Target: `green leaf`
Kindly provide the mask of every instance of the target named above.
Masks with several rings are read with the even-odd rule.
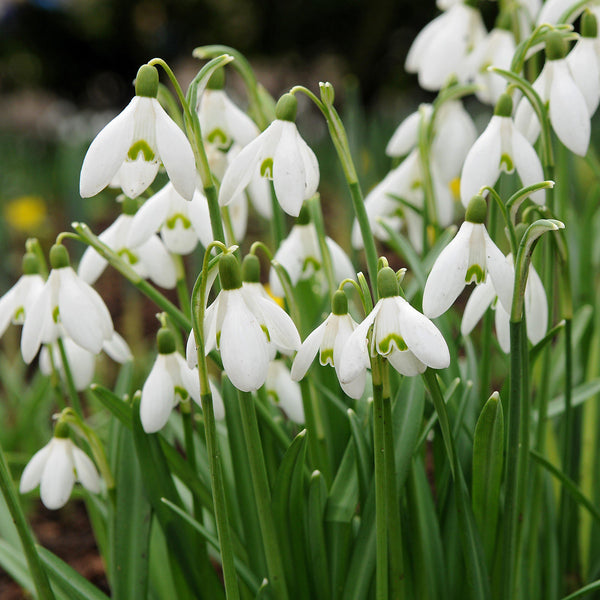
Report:
[[[472,502],[474,517],[480,531],[488,568],[492,570],[496,540],[500,493],[503,463],[504,443],[504,420],[502,406],[498,394],[494,393],[485,404],[482,410],[475,429],[473,449]]]
[[[90,388],[93,395],[118,419],[127,427],[130,429],[132,428],[132,415],[131,406],[122,398],[115,394],[109,389],[97,384],[92,384]]]
[[[365,436],[365,424],[361,423],[355,412],[351,409],[347,409],[347,413],[349,421],[357,459],[358,478],[361,502],[365,500],[373,474],[373,458],[372,447],[368,442]]]
[[[573,407],[580,405],[593,396],[600,392],[600,378],[597,378],[582,384],[581,384],[573,389],[571,405]],[[565,407],[565,398],[563,393],[552,400],[548,406],[548,418],[552,418],[563,414]],[[538,413],[535,409],[532,413],[533,420],[537,421],[538,417]]]
[[[327,551],[325,539],[324,522],[325,510],[327,502],[327,488],[323,476],[318,470],[312,473],[309,487],[307,517],[307,529],[309,565],[311,572],[315,597],[322,598],[327,598],[330,593],[330,584]]]
[[[358,477],[356,465],[356,452],[353,440],[350,439],[330,490],[327,504],[326,517],[327,521],[341,522],[350,523],[355,512],[358,501],[358,491],[359,493]]]

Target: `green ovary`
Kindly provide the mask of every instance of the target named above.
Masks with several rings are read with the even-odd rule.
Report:
[[[483,282],[485,277],[485,273],[481,266],[477,265],[478,264],[474,264],[469,267],[465,276],[465,280],[468,284],[469,282],[474,281],[478,284]]]
[[[141,152],[144,160],[151,163],[155,158],[155,154],[149,145],[145,140],[138,140],[131,146],[128,152],[127,157],[131,160],[136,160]]]
[[[408,349],[408,347],[405,342],[403,338],[399,335],[395,333],[390,333],[384,338],[378,342],[378,352],[384,356],[390,354],[395,347],[400,351],[404,351]]]

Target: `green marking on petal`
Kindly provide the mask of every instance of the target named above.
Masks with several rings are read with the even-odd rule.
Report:
[[[210,132],[207,136],[207,140],[211,143],[217,145],[221,147],[227,146],[229,143],[229,139],[226,133],[222,129],[217,127]]]
[[[394,347],[400,351],[404,351],[408,349],[408,347],[402,337],[396,333],[390,333],[383,339],[378,342],[378,351],[381,355],[386,356],[391,353]]]
[[[267,338],[267,339],[270,343],[271,340],[269,332],[266,326],[262,324],[261,323],[261,328],[265,334]]]
[[[260,172],[261,176],[271,179],[273,178],[273,158],[266,158],[262,163],[260,167]]]
[[[309,256],[307,257],[306,257],[303,263],[302,271],[305,272],[312,266],[315,271],[320,270],[321,266],[321,264],[315,257]]]
[[[184,229],[188,229],[191,227],[191,223],[189,219],[184,215],[180,213],[176,213],[169,218],[166,222],[167,229],[174,229],[176,226],[178,220],[180,220]]]
[[[217,331],[216,334],[216,346],[219,350],[220,349],[220,345],[221,331]]]
[[[412,190],[416,190],[421,188],[422,186],[422,181],[417,179],[418,180],[413,181],[410,187]]]
[[[188,397],[189,395],[187,391],[183,388],[179,386],[175,386],[174,391],[175,391],[175,395],[180,397],[180,401],[185,401]]]
[[[132,265],[136,264],[139,260],[139,258],[128,249],[127,248],[123,248],[117,252],[118,256],[128,261],[130,265]]]
[[[155,159],[155,154],[149,145],[145,140],[138,140],[131,146],[129,150],[127,155],[130,160],[136,160],[141,152],[145,161],[150,162]]]
[[[13,320],[17,322],[20,322],[23,318],[24,320],[25,313],[24,308],[23,306],[19,306],[14,312],[13,316]]]
[[[53,310],[52,312],[52,316],[54,323],[58,323],[59,317],[59,309],[57,305]]]
[[[320,364],[324,366],[328,364],[333,367],[334,366],[333,353],[333,349],[326,349],[320,351]]]
[[[474,264],[468,268],[465,278],[465,281],[468,283],[474,281],[478,284],[483,282],[485,274],[483,269],[480,265]]]
[[[514,164],[510,156],[505,153],[503,153],[500,160],[500,168],[504,170],[507,173],[512,173],[514,169]]]

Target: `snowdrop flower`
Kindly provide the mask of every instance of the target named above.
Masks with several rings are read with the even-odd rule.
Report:
[[[558,23],[561,17],[566,13],[578,5],[578,10],[571,12],[569,20],[572,23],[586,7],[575,0],[546,0],[543,4],[538,14],[537,21],[536,21],[538,25],[545,23],[554,25]]]
[[[510,316],[508,311],[504,309],[501,303],[495,302],[497,296],[491,280],[488,276],[482,285],[476,287],[466,304],[461,325],[461,332],[464,336],[469,334],[492,303],[495,309],[495,327],[500,346],[505,353],[510,353]],[[536,344],[543,339],[547,331],[548,313],[547,298],[543,284],[533,265],[530,265],[525,291],[525,310],[527,334],[532,344]],[[514,271],[512,254],[508,254],[506,259],[513,269],[513,282],[514,280]]]
[[[282,360],[274,360],[269,365],[265,386],[267,393],[278,407],[282,410],[289,419],[298,424],[304,424],[305,418],[301,392],[299,384],[291,377],[290,371]]]
[[[52,269],[48,279],[28,311],[23,328],[21,340],[21,349],[24,361],[30,364],[42,343],[47,344],[52,342],[60,335],[59,322],[75,343],[94,354],[100,353],[105,341],[113,337],[114,330],[110,314],[99,294],[78,276],[69,264],[69,256],[63,245],[55,244],[50,251],[50,261]]]
[[[51,441],[33,456],[23,471],[20,482],[20,493],[28,493],[40,485],[40,495],[42,503],[49,509],[53,510],[58,509],[65,505],[71,494],[74,483],[78,481],[88,490],[93,493],[100,493],[100,477],[91,459],[68,438],[68,426],[59,423],[55,430],[54,436]]]
[[[76,344],[67,334],[61,336],[71,373],[76,389],[80,391],[87,389],[92,381],[95,369],[96,355]],[[57,344],[44,345],[41,351],[39,365],[42,373],[49,376],[52,372],[52,364],[53,362],[64,380],[65,374],[61,354]],[[102,348],[107,355],[120,364],[133,360],[131,352],[126,342],[118,333],[114,332],[112,338],[104,342]],[[52,351],[52,361],[50,353]]]
[[[318,351],[320,364],[333,366],[340,381],[340,371],[342,354],[349,337],[358,325],[349,314],[346,294],[338,289],[334,295],[332,302],[332,311],[322,324],[313,331],[304,341],[294,360],[291,372],[292,379],[297,382],[304,377]],[[366,371],[362,369],[353,380],[340,384],[343,390],[350,398],[359,399],[362,395],[365,384]],[[369,359],[365,357],[365,369],[369,366]]]
[[[501,95],[506,88],[506,80],[498,74],[488,70],[489,66],[509,70],[516,48],[515,40],[509,24],[507,28],[497,26],[489,32],[473,51],[467,60],[468,68],[470,74],[469,78],[479,87],[475,94],[481,102],[492,105],[496,104]]]
[[[191,199],[194,193],[196,172],[194,156],[189,142],[182,130],[172,121],[157,100],[158,86],[158,72],[154,66],[144,65],[139,69],[136,79],[136,95],[127,107],[100,132],[89,147],[82,166],[80,181],[80,193],[82,197],[94,196],[107,186],[116,175],[125,194],[132,198],[137,197],[152,183],[162,162],[173,185],[184,198]]]
[[[442,251],[436,260],[426,282],[423,295],[423,313],[431,318],[436,318],[445,312],[454,302],[467,284],[474,281],[478,284],[482,284],[488,271],[501,303],[509,310],[512,302],[512,272],[509,264],[502,253],[490,238],[484,224],[487,210],[486,201],[480,196],[474,196],[469,205],[464,222],[453,240]]]
[[[32,253],[26,253],[23,259],[23,274],[14,286],[3,295],[0,299],[0,337],[2,336],[11,322],[14,324],[23,324],[26,317],[29,313],[33,303],[38,295],[44,287],[44,281],[38,271],[39,267],[39,263],[37,257]]]
[[[259,129],[249,116],[237,107],[229,98],[224,89],[224,69],[218,69],[211,77],[204,92],[199,96],[196,109],[198,114],[203,138],[207,143],[225,152],[229,150],[234,143],[243,148],[260,134]]]
[[[140,419],[145,433],[153,433],[162,429],[167,422],[173,408],[182,400],[187,400],[189,395],[199,405],[201,405],[199,377],[197,369],[191,369],[176,348],[174,335],[168,328],[162,327],[157,334],[158,355],[148,376],[143,386],[140,404]],[[221,398],[211,384],[211,391],[214,397],[215,418],[223,418],[224,410]]]
[[[511,116],[513,103],[510,95],[502,94],[496,105],[494,114],[485,130],[473,145],[465,160],[461,178],[461,200],[466,209],[472,197],[477,194],[483,186],[494,186],[502,171],[511,173],[516,169],[524,187],[544,180],[542,165],[534,148],[514,125]],[[538,204],[544,204],[545,190],[540,190],[531,194],[531,199]]]
[[[159,192],[148,198],[134,215],[131,221],[126,242],[127,248],[136,248],[152,239],[155,233],[160,230],[161,236],[165,246],[172,253],[183,255],[191,253],[200,241],[205,248],[213,241],[208,205],[205,196],[196,188],[191,201],[184,200],[169,181]]]
[[[177,278],[175,264],[167,249],[158,236],[153,235],[136,247],[132,247],[128,243],[134,222],[134,215],[137,209],[137,201],[127,197],[122,204],[123,213],[103,232],[98,236],[100,240],[121,256],[141,277],[150,279],[163,288],[170,289],[175,287]],[[88,247],[83,255],[78,268],[78,274],[86,283],[93,284],[98,279],[108,264],[107,260],[100,255],[94,248]]]
[[[273,259],[284,267],[288,274],[292,285],[296,285],[299,281],[308,279],[316,272],[322,273],[321,268],[323,262],[316,229],[313,223],[309,221],[309,215],[307,210],[303,210],[296,223],[292,228],[287,238],[282,242]],[[355,278],[355,270],[350,260],[342,248],[327,235],[325,241],[331,258],[336,285],[346,278]],[[274,296],[284,296],[284,291],[274,268],[270,270],[269,283]]]
[[[267,376],[269,362],[273,356],[273,348],[289,355],[301,346],[299,334],[291,318],[271,299],[249,291],[247,287],[243,287],[240,267],[237,258],[232,254],[224,254],[219,261],[219,272],[222,290],[205,314],[204,329],[206,345],[205,350],[206,354],[216,347],[220,352],[225,372],[235,387],[243,391],[255,391],[263,385]],[[187,352],[188,366],[196,363],[195,339],[192,334],[188,340]]]
[[[444,369],[450,364],[450,354],[443,336],[430,320],[411,306],[405,299],[398,295],[398,283],[395,272],[388,266],[379,271],[377,278],[380,298],[372,311],[353,332],[349,337],[341,357],[340,378],[341,383],[349,383],[365,373],[369,355],[374,356],[379,355],[385,357],[394,368],[403,375],[412,376],[424,372],[428,366],[435,369]],[[368,331],[373,326],[370,348],[368,348]]]
[[[583,94],[590,117],[594,114],[600,101],[600,41],[597,35],[597,19],[591,11],[587,10],[582,14],[581,25],[581,36],[566,58],[570,71],[577,86]]]
[[[589,113],[585,98],[574,81],[565,58],[566,52],[565,44],[559,33],[551,32],[547,35],[546,48],[547,60],[540,74],[533,85],[543,101],[549,103],[549,115],[551,124],[557,136],[566,147],[577,155],[584,156],[587,152],[591,130]],[[518,105],[515,117],[515,123],[517,127],[527,138],[531,143],[536,140],[540,132],[540,125],[533,109],[527,98],[523,97]]]
[[[257,171],[264,177],[272,179],[276,196],[283,210],[294,217],[298,216],[304,200],[314,195],[319,184],[319,168],[315,155],[301,137],[294,122],[298,102],[292,94],[284,94],[277,104],[276,111],[276,120],[254,140],[244,147],[229,166],[222,180],[219,196],[220,205],[228,205],[233,198],[247,187]]]
[[[468,55],[485,37],[486,31],[481,15],[478,10],[462,2],[457,2],[423,28],[414,41],[408,53],[405,65],[406,70],[411,73],[418,73],[419,85],[429,91],[435,91],[441,89],[449,77],[454,74],[462,81],[466,78],[465,60]]]

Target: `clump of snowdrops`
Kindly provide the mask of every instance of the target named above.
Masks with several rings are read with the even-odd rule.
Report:
[[[477,6],[462,1],[439,3],[441,12],[415,39],[405,65],[436,98],[403,120],[385,148],[395,166],[365,197],[329,82],[314,91],[295,85],[275,102],[260,85],[246,59],[230,47],[197,47],[195,57],[207,61],[184,92],[167,63],[155,58],[138,70],[133,100],[92,141],[81,167],[80,194],[84,199],[114,188],[116,220],[101,233],[78,221],[58,236],[47,258],[37,240],[28,240],[21,279],[0,299],[0,334],[12,323],[22,324],[21,357],[52,378],[56,408],[53,437],[29,461],[20,476],[19,492],[38,494],[46,508],[62,508],[76,487],[87,503],[114,598],[269,598],[273,599],[576,598],[600,589],[600,562],[597,469],[600,448],[597,405],[600,335],[594,291],[598,289],[598,244],[592,240],[598,221],[598,165],[591,139],[591,120],[600,100],[598,9],[589,3],[550,0],[541,6],[533,2],[499,3],[496,26],[488,33]],[[3,457],[0,482],[22,546],[1,545],[0,563],[39,598],[103,598],[107,597],[34,540]],[[115,269],[156,306],[156,350],[140,390],[130,377],[133,355],[93,285],[106,267]],[[296,123],[299,97],[323,116],[348,187],[334,201],[352,204],[354,258],[328,234],[321,207],[319,162]],[[124,367],[113,390],[94,380],[95,359],[102,351]],[[247,112],[234,104],[225,90],[225,72],[236,69],[247,87]],[[253,239],[245,233],[249,212],[269,226],[264,239]],[[474,94],[469,103],[487,124],[479,133],[463,101]],[[195,253],[202,265],[199,272],[189,273],[182,256]],[[77,267],[71,265],[70,251],[77,243],[87,246]],[[150,186],[163,169],[168,180],[160,190]],[[102,407],[92,416],[82,398]],[[110,426],[94,428],[99,412]],[[158,81],[162,71],[176,95]],[[177,304],[168,299],[164,290],[175,289]]]

